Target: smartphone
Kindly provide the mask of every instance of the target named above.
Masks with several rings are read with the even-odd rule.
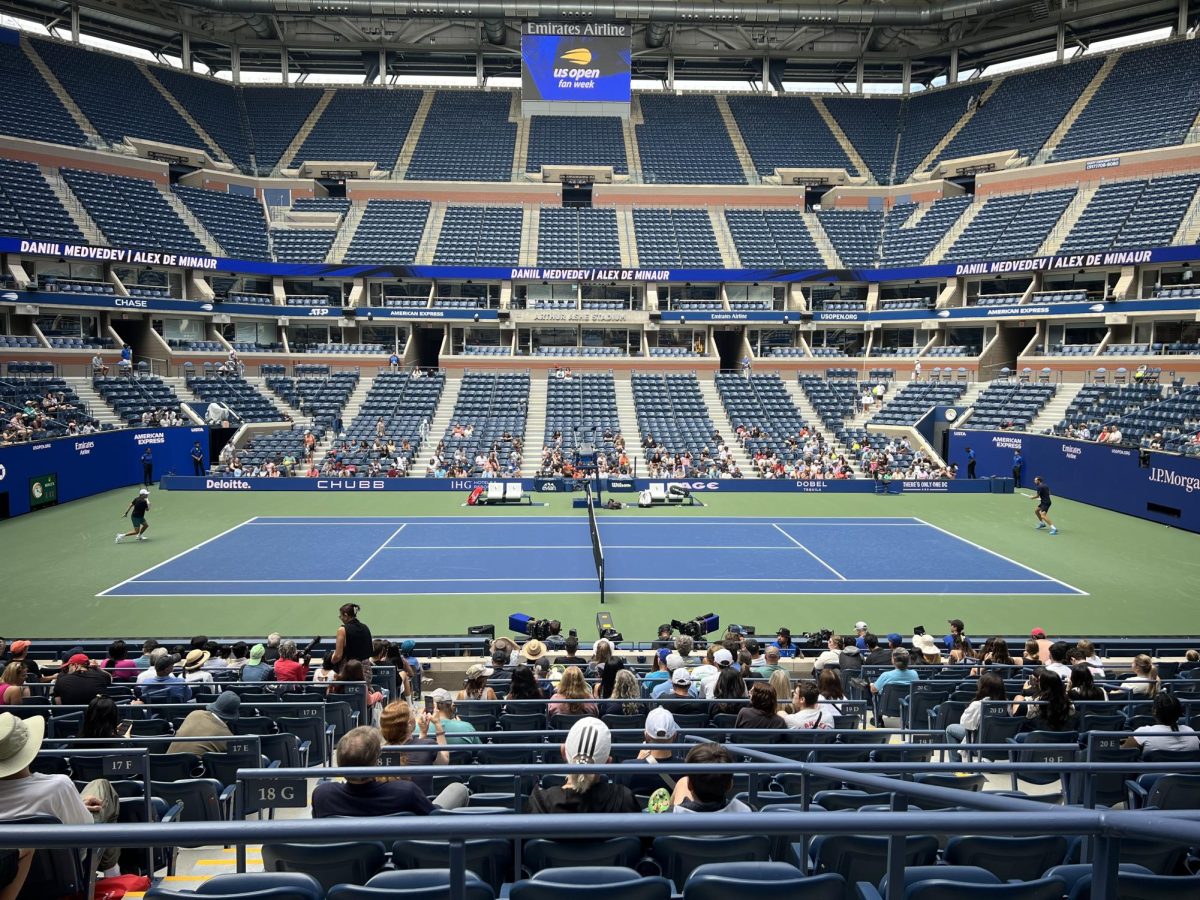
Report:
[[[432,714],[434,710],[434,703],[432,695],[426,695],[424,698],[424,709],[427,714]]]
[[[117,732],[120,736],[124,737],[129,735],[132,729],[133,723],[131,720],[123,720],[118,723]]]
[[[924,635],[926,632],[923,626],[919,625],[914,627],[914,635]]]

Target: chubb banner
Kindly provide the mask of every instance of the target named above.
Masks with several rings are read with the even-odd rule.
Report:
[[[629,103],[631,96],[631,26],[627,24],[585,23],[550,23],[528,22],[525,26],[522,42],[523,75],[522,82],[522,100],[528,101]]]

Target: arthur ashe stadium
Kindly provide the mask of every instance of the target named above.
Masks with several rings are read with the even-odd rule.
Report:
[[[141,897],[726,900],[1200,898],[1200,277],[1200,6],[1188,0],[498,1],[486,0],[0,0],[0,900]]]

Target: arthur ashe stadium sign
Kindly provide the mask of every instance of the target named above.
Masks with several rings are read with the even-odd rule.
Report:
[[[900,268],[830,269],[665,269],[659,268],[379,265],[348,265],[332,263],[297,264],[165,253],[137,248],[125,249],[0,237],[0,253],[55,257],[114,264],[146,265],[280,277],[381,278],[460,280],[586,282],[776,282],[884,282],[999,274],[1184,262],[1200,259],[1200,246],[1191,245],[1094,254],[1080,254]]]

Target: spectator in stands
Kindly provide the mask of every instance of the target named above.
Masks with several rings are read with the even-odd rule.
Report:
[[[519,701],[530,700],[544,700],[546,696],[543,688],[538,682],[536,672],[532,667],[521,666],[514,671],[509,688],[506,694],[506,699]],[[504,706],[504,712],[510,714],[533,714],[545,711],[545,704],[537,705],[527,703]]]
[[[945,635],[942,642],[945,649],[949,651],[960,645],[966,654],[969,655],[973,649],[972,643],[969,637],[965,635],[965,626],[962,620],[955,618],[947,621],[950,627],[949,633]]]
[[[293,640],[283,640],[279,646],[279,656],[273,667],[276,682],[304,682],[308,680],[312,649],[318,641],[311,642],[302,654]]]
[[[277,632],[272,632],[267,637],[265,648],[264,659],[267,663],[272,664],[280,657],[280,653],[281,635]]]
[[[91,363],[93,376],[107,376],[109,370],[109,366],[105,362],[100,354],[97,354],[92,357]]]
[[[229,646],[229,657],[224,661],[227,670],[240,673],[243,668],[247,665],[249,648],[246,643],[242,641],[238,641]]]
[[[595,678],[599,677],[605,665],[613,657],[613,646],[611,642],[602,638],[594,644],[592,657],[586,668],[585,675],[590,678]]]
[[[124,682],[133,681],[139,672],[133,660],[128,659],[127,645],[124,640],[117,639],[110,643],[107,653],[107,658],[101,662],[100,667],[108,673],[114,682]]]
[[[703,773],[679,777],[672,795],[672,812],[679,813],[736,812],[751,812],[751,808],[742,801],[731,797],[733,790],[733,772]],[[733,763],[733,756],[720,744],[708,742],[692,747],[686,758],[687,763],[700,765]]]
[[[774,688],[768,684],[757,684],[750,690],[749,705],[742,707],[736,714],[735,728],[754,729],[783,729],[788,727],[779,713],[777,696]]]
[[[777,698],[779,698],[779,710],[781,714],[789,714],[795,711],[792,702],[793,698],[792,683],[787,671],[780,670],[773,673],[767,682],[775,689]]]
[[[494,669],[480,664],[474,664],[466,670],[464,678],[464,686],[456,696],[456,700],[484,700],[493,701],[497,699],[494,691],[487,683],[487,679],[493,675]]]
[[[862,651],[855,638],[844,634],[841,638],[842,647],[839,652],[838,667],[845,675],[856,675],[861,672],[864,662]],[[862,641],[865,649],[865,632],[864,636],[857,639]]]
[[[609,781],[603,775],[587,773],[583,774],[568,774],[562,787],[538,788],[531,793],[529,812],[534,813],[627,813],[639,811],[640,807],[629,788]],[[587,717],[573,724],[561,749],[564,760],[571,765],[602,765],[610,761],[612,740],[609,727],[597,718]]]
[[[745,705],[742,701],[746,699],[748,695],[745,682],[740,672],[728,666],[722,668],[713,686],[711,700],[715,701],[709,709],[712,714],[728,714],[737,715]]]
[[[867,647],[866,655],[863,661],[864,665],[875,666],[889,665],[891,660],[891,649],[879,647],[877,635],[869,632],[863,636]]]
[[[111,682],[109,676],[100,669],[84,653],[78,653],[71,656],[55,679],[53,690],[54,702],[61,705],[86,706],[93,697],[105,693]]]
[[[695,649],[695,640],[689,635],[678,635],[675,640],[675,650],[681,658],[684,665],[690,668],[693,664],[692,655]]]
[[[815,681],[807,680],[795,686],[793,701],[796,711],[782,716],[786,725],[789,729],[811,730],[815,729],[824,730],[835,728],[834,713],[832,705],[821,702],[818,686]]]
[[[921,657],[918,664],[933,665],[938,665],[942,664],[942,658],[936,642],[932,636],[928,634],[913,635],[912,643],[915,651]]]
[[[110,741],[105,744],[89,744],[87,749],[111,749],[129,745],[123,743],[130,735],[131,723],[121,724],[119,710],[114,700],[106,696],[99,696],[92,699],[84,713],[83,719],[78,736],[84,738]]]
[[[608,702],[601,705],[601,716],[614,715],[641,715],[645,709],[645,705],[641,700],[641,692],[636,675],[628,668],[622,665],[616,672],[612,690],[608,698]]]
[[[780,665],[780,653],[779,648],[772,646],[768,646],[763,652],[763,662],[761,666],[753,669],[754,675],[759,678],[770,679],[775,672],[783,671],[787,671],[784,667]]]
[[[1103,687],[1096,685],[1091,669],[1084,663],[1081,662],[1071,667],[1069,697],[1074,701],[1103,701],[1108,699],[1107,691]]]
[[[712,660],[717,669],[716,673],[706,676],[700,683],[700,694],[706,698],[713,699],[715,687],[722,674],[728,669],[733,668],[734,660],[733,653],[725,647],[721,646],[712,651]],[[668,666],[672,660],[668,657]]]
[[[468,796],[467,787],[459,783],[450,784],[432,803],[412,780],[369,778],[347,778],[342,782],[324,782],[314,789],[312,801],[312,818],[341,817],[368,817],[394,815],[401,813],[424,816],[435,808],[450,809],[464,805]],[[384,738],[378,729],[361,726],[348,731],[339,741],[336,748],[338,764],[343,767],[372,767],[380,764]]]
[[[523,664],[528,664],[537,661],[546,655],[546,647],[539,639],[531,639],[522,647],[519,653],[519,661]]]
[[[368,713],[379,703],[384,699],[383,692],[372,689],[362,662],[356,659],[346,659],[329,689],[329,693],[347,697],[351,700],[352,706],[357,706],[358,699],[365,696],[366,705]]]
[[[168,649],[164,647],[156,647],[150,654],[150,663],[148,668],[138,674],[136,680],[136,684],[140,685],[145,683],[148,679],[156,677],[156,668],[158,661],[169,655]]]
[[[556,651],[564,649],[565,641],[561,633],[561,620],[553,619],[548,622],[548,633],[543,643],[547,651]]]
[[[1023,735],[1033,731],[1073,731],[1077,729],[1077,718],[1075,709],[1067,693],[1066,683],[1058,674],[1042,667],[1025,684],[1025,691],[1014,699],[1012,710],[1014,716],[1024,715],[1027,719],[1016,739],[1023,740]]]
[[[1126,689],[1130,697],[1153,697],[1157,695],[1161,685],[1157,670],[1150,656],[1144,654],[1140,654],[1133,659],[1131,666],[1133,675],[1122,681],[1122,687]]]
[[[979,677],[975,696],[965,709],[958,723],[952,723],[946,727],[947,741],[961,744],[971,735],[978,733],[985,703],[991,701],[1008,701],[1007,692],[1003,678],[995,672],[986,672]],[[967,754],[959,752],[958,758],[965,761]]]
[[[370,628],[358,619],[359,605],[354,603],[345,603],[339,609],[339,618],[341,623],[335,635],[335,645],[332,655],[332,662],[339,671],[345,661],[352,659],[362,662],[370,660],[373,650],[373,642]]]
[[[796,648],[792,642],[790,629],[781,626],[777,631],[775,640],[772,645],[779,649],[781,657],[794,657],[796,654]]]
[[[434,705],[433,719],[435,723],[439,722],[446,736],[446,741],[448,745],[463,744],[479,744],[480,740],[476,733],[474,725],[457,717],[457,710],[452,693],[444,688],[438,688],[431,693]],[[434,726],[436,734],[436,723]]]
[[[663,646],[656,651],[653,662],[654,669],[642,678],[642,682],[647,691],[651,691],[656,687],[670,680],[670,671],[666,663],[667,658],[671,651],[669,647]]]
[[[608,699],[612,693],[618,673],[626,668],[624,658],[614,656],[608,660],[600,673],[600,678],[593,689],[594,696],[598,699]]]
[[[1036,667],[1041,665],[1041,660],[1039,643],[1037,639],[1031,638],[1025,642],[1021,663],[1023,666],[1032,667]]]
[[[919,674],[909,668],[911,658],[909,652],[901,647],[892,652],[893,669],[880,674],[870,687],[872,694],[880,694],[886,686],[891,683],[910,684],[919,680]]]
[[[406,748],[398,756],[398,765],[403,766],[448,765],[449,755],[444,748],[447,744],[446,733],[442,723],[423,711],[416,713],[407,701],[397,700],[385,706],[380,719],[380,729],[387,745]],[[427,795],[432,793],[432,775],[412,776],[411,781]]]
[[[36,660],[29,656],[31,645],[31,641],[24,639],[19,639],[12,642],[7,659],[11,662],[20,662],[24,664],[26,672],[26,682],[32,684],[49,680],[42,672],[40,666]]]
[[[692,675],[684,668],[678,668],[671,673],[670,683],[670,691],[660,696],[673,701],[668,707],[674,715],[695,714],[707,714],[709,710],[706,702],[694,699]]]
[[[673,642],[672,638],[673,628],[669,623],[664,623],[658,627],[658,637],[651,645],[651,649],[657,651],[665,648],[669,649],[673,647]]]
[[[53,816],[65,825],[83,825],[98,822],[109,823],[117,821],[119,810],[119,798],[108,780],[99,779],[91,782],[77,792],[69,776],[61,774],[50,775],[32,772],[30,768],[42,746],[45,732],[45,719],[36,716],[22,721],[10,713],[0,713],[0,813],[6,820],[41,815]],[[99,868],[106,875],[116,875],[120,847],[101,850]]]
[[[163,654],[156,663],[153,676],[148,678],[143,682],[139,692],[140,700],[144,703],[183,703],[190,702],[192,698],[192,690],[184,679],[174,674],[174,668],[179,659],[171,654]]]
[[[194,710],[187,715],[175,732],[175,738],[189,738],[193,740],[174,740],[168,747],[167,753],[189,753],[200,756],[208,752],[225,752],[227,742],[213,739],[218,736],[234,736],[230,726],[238,720],[240,712],[240,696],[233,691],[227,690],[222,692],[202,709]]]
[[[189,651],[183,662],[184,680],[190,684],[209,683],[213,682],[212,674],[203,667],[210,659],[209,651],[202,649],[194,649]]]
[[[851,638],[844,638],[844,643],[854,643],[861,651],[866,649],[865,637],[869,630],[868,624],[864,621],[855,622],[855,635]]]
[[[663,707],[657,707],[647,715],[644,730],[645,742],[651,744],[669,744],[676,741],[678,733],[678,726],[671,712]],[[651,770],[646,774],[626,776],[624,782],[635,795],[648,795],[657,789],[664,788],[669,791],[674,789],[676,781],[674,774],[659,773]],[[678,750],[663,748],[648,747],[640,751],[634,762],[642,762],[653,767],[661,763],[676,763],[684,761]]]
[[[1071,669],[1067,664],[1067,653],[1069,646],[1066,642],[1056,641],[1049,648],[1050,662],[1046,664],[1045,668],[1059,676],[1065,684],[1070,684]]]
[[[985,647],[982,656],[982,661],[985,666],[995,666],[1004,667],[1008,670],[1013,670],[1022,663],[1012,657],[1006,639],[999,637],[993,637]],[[1001,672],[1002,677],[1008,672]]]
[[[843,715],[843,703],[846,699],[840,671],[834,668],[828,668],[818,673],[817,678],[820,700],[835,715]]]
[[[1144,753],[1148,751],[1193,751],[1200,750],[1200,740],[1193,728],[1186,724],[1180,726],[1179,721],[1184,712],[1182,705],[1178,698],[1172,692],[1161,692],[1154,697],[1152,708],[1155,724],[1141,726],[1135,729],[1133,735],[1124,741],[1123,746],[1129,748],[1140,747]]]
[[[330,655],[326,655],[322,660],[319,668],[313,674],[312,680],[314,684],[323,684],[333,682],[337,675]]]
[[[23,662],[8,662],[0,676],[0,706],[11,706],[20,705],[22,701],[30,696],[29,688],[25,686],[26,678],[26,668]]]
[[[151,668],[151,655],[155,649],[159,648],[159,643],[153,639],[148,639],[143,642],[142,654],[134,660],[135,665],[139,671],[145,671]]]
[[[260,682],[269,680],[273,673],[272,667],[266,664],[264,660],[266,649],[264,645],[260,643],[250,648],[247,663],[241,668],[240,677],[242,682]]]
[[[553,717],[560,714],[594,716],[598,715],[596,703],[592,702],[592,692],[589,688],[582,671],[575,665],[566,668],[548,707],[548,714]]]
[[[1083,638],[1077,642],[1076,647],[1083,655],[1083,660],[1092,671],[1094,677],[1104,677],[1105,673],[1103,662],[1096,652],[1093,642],[1089,639]]]

